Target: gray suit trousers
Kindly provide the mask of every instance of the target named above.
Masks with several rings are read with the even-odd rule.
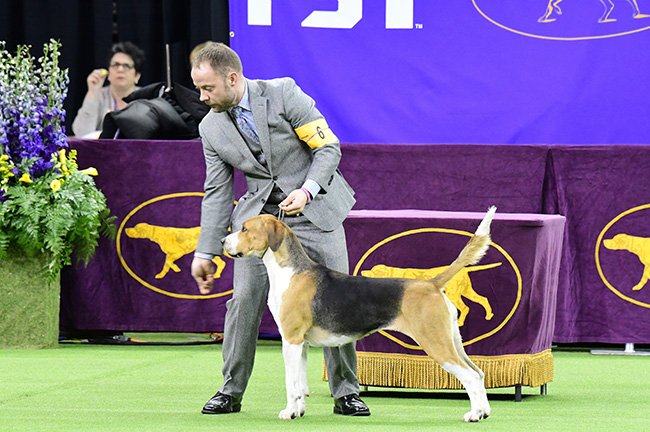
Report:
[[[223,349],[223,366],[222,370],[224,381],[220,391],[236,398],[243,396],[253,369],[258,331],[267,300],[269,284],[266,268],[260,258],[242,258],[234,260],[233,297],[228,301],[225,322]],[[310,258],[327,267],[347,274],[349,270],[345,233],[342,225],[333,231],[325,232],[316,227],[303,216],[285,218],[285,222],[289,225],[297,236]],[[359,384],[356,376],[357,366],[355,343],[350,343],[340,347],[323,349],[331,393],[335,399],[346,395],[359,393]]]

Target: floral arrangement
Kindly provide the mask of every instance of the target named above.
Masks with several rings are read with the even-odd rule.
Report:
[[[104,196],[96,187],[92,176],[98,174],[94,168],[79,171],[76,160],[76,151],[68,151],[64,125],[65,113],[63,102],[67,94],[68,74],[58,66],[60,42],[52,40],[43,47],[43,56],[36,62],[29,52],[30,46],[19,46],[14,57],[5,48],[5,43],[0,40],[0,259],[7,257],[10,251],[10,245],[16,246],[29,255],[43,251],[49,259],[45,270],[52,281],[63,266],[70,264],[72,254],[87,263],[94,253],[100,235],[114,235],[115,231]]]

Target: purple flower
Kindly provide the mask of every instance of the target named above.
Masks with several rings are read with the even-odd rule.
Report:
[[[60,44],[54,40],[44,46],[44,54],[36,63],[29,53],[29,47],[19,46],[15,56],[11,56],[4,48],[4,44],[0,43],[0,55],[2,62],[0,69],[0,144],[15,166],[20,167],[20,172],[30,172],[35,179],[53,168],[52,157],[58,150],[68,147],[63,124],[65,120],[64,100],[67,94],[68,77],[67,70],[60,70],[58,62]]]

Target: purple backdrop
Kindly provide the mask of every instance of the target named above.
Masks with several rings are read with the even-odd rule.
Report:
[[[343,157],[340,168],[357,193],[355,210],[421,209],[483,212],[494,203],[501,213],[558,213],[566,216],[562,262],[560,270],[554,342],[650,343],[650,287],[641,284],[650,253],[648,221],[650,206],[650,145],[580,146],[436,145],[342,145]],[[175,141],[70,140],[71,146],[79,151],[79,167],[95,166],[101,174],[96,178],[120,227],[120,237],[115,243],[104,239],[87,269],[78,266],[66,269],[62,275],[61,322],[64,328],[89,329],[169,331],[221,331],[232,274],[228,260],[212,298],[201,298],[189,273],[191,252],[176,260],[180,273],[171,270],[158,279],[166,258],[157,244],[128,230],[140,224],[187,229],[197,227],[205,166],[199,141]],[[351,270],[357,265],[358,250],[368,251],[381,231],[349,235]],[[261,333],[277,332],[269,313],[264,316]],[[524,242],[531,249],[536,238]],[[498,240],[506,244],[512,239]]]
[[[642,279],[643,275],[650,276],[650,175],[648,168],[650,147],[646,146],[606,146],[597,148],[581,146],[561,146],[550,151],[553,185],[548,192],[556,196],[556,205],[548,210],[567,215],[567,241],[564,246],[564,258],[561,272],[564,277],[560,279],[556,330],[554,338],[555,342],[573,342],[648,343],[650,339],[650,286],[643,286],[637,290],[633,289]],[[609,243],[619,233],[629,238],[619,237],[620,241]]]
[[[230,1],[231,46],[242,56],[245,75],[250,78],[272,78],[290,75],[313,98],[343,143],[420,143],[575,144],[650,143],[650,134],[642,125],[650,116],[650,106],[644,96],[650,92],[650,56],[641,54],[650,42],[650,18],[634,19],[630,2],[618,0],[607,22],[598,22],[604,11],[603,4],[595,0],[574,0],[561,2],[562,14],[546,12],[550,0],[468,0],[443,2],[424,0],[282,0]],[[650,0],[637,0],[642,13],[650,14]]]

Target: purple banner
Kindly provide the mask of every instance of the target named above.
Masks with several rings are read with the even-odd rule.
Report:
[[[564,246],[564,257],[558,297],[557,326],[554,338],[555,342],[569,342],[649,343],[650,339],[650,286],[647,282],[650,274],[650,174],[647,167],[650,162],[650,148],[637,146],[600,147],[597,152],[593,147],[571,146],[551,149],[553,187],[549,191],[557,196],[557,207],[548,210],[567,215],[567,241]]]
[[[650,44],[650,4],[649,0],[601,2],[594,0],[553,1],[549,0],[469,0],[442,2],[423,0],[282,0],[230,1],[231,46],[242,56],[245,77],[259,80],[290,75],[311,96],[343,143],[396,143],[599,144],[650,143],[650,134],[640,126],[650,115],[650,107],[644,95],[650,93],[650,56],[639,54]]]

